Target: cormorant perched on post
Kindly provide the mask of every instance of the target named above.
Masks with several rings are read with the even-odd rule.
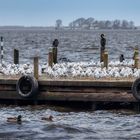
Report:
[[[52,45],[54,46],[52,47],[57,47],[59,43],[58,39],[56,39],[54,40]]]
[[[106,40],[103,33],[102,35],[101,33],[101,38],[100,42],[101,46],[101,51],[100,62],[103,62],[104,52],[105,50]]]
[[[104,34],[101,34],[101,41],[100,42],[101,46],[101,50],[105,51],[103,50],[105,50],[106,40],[104,37]]]

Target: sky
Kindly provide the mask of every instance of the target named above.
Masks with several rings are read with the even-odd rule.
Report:
[[[25,26],[55,26],[56,21],[57,19],[61,19],[63,25],[67,25],[72,21],[76,19],[81,17],[86,18],[92,17],[96,19],[97,20],[113,20],[118,19],[122,20],[124,19],[129,21],[133,20],[136,26],[140,26],[140,0],[0,0],[0,26],[16,25]]]

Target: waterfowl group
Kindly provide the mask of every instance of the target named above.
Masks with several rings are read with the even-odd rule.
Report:
[[[13,123],[17,123],[21,124],[22,120],[22,116],[20,115],[16,116],[18,117],[9,117],[7,118],[7,122]],[[51,115],[48,116],[50,117],[42,117],[41,120],[43,120],[51,122],[53,121],[53,116]]]
[[[48,76],[55,77],[89,77],[93,78],[112,77],[129,77],[129,76],[137,78],[138,77],[140,77],[140,69],[135,69],[134,71],[132,67],[134,64],[134,60],[130,59],[131,60],[124,60],[123,62],[117,61],[110,61],[108,65],[108,69],[104,68],[101,67],[103,67],[103,63],[98,62],[100,61],[81,62],[70,62],[58,63],[54,65],[53,66],[52,68],[47,65],[49,64],[45,63],[39,66],[39,75],[41,75],[43,69],[43,72],[47,73]],[[33,73],[33,65],[29,64],[25,64],[19,65],[3,63],[5,64],[3,65],[0,64],[0,74],[5,75],[10,75],[25,74],[29,74]]]

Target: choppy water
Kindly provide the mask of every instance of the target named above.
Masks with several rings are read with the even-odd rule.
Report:
[[[112,140],[123,139],[139,139],[140,135],[140,114],[135,114],[134,112],[121,110],[119,111],[81,111],[67,110],[63,108],[50,108],[46,106],[30,106],[26,107],[1,107],[0,110],[0,138],[5,139],[21,139],[25,140],[34,139],[39,140],[43,139],[56,140],[62,139],[61,140],[70,140],[72,139],[77,140],[88,139],[86,140],[97,139],[108,139]],[[24,117],[22,118],[23,122],[21,124],[11,123],[7,122],[7,117],[15,116],[19,115],[20,114]],[[52,122],[48,122],[40,119],[42,118],[40,117],[47,116],[52,114],[54,118]]]
[[[62,139],[63,140],[69,139],[80,140],[85,139],[89,140],[94,139],[108,139],[112,140],[123,139],[140,139],[140,114],[133,112],[122,110],[124,111],[107,111],[103,110],[97,111],[77,111],[44,106],[37,106],[17,107],[13,106],[5,107],[0,106],[0,139],[11,140],[19,139],[28,140],[32,139],[41,140],[41,139],[56,140]],[[107,30],[97,31],[59,31],[37,30],[0,30],[0,36],[3,36],[5,40],[4,49],[4,57],[5,61],[9,62],[13,62],[13,49],[15,48],[20,50],[20,63],[32,62],[32,57],[38,55],[40,56],[40,62],[42,63],[47,61],[48,49],[51,45],[52,41],[56,38],[58,38],[60,43],[58,49],[58,58],[67,58],[71,61],[88,61],[94,59],[99,59],[99,48],[100,34],[105,33],[107,40],[107,46],[106,46],[109,51],[109,59],[118,59],[119,54],[124,52],[124,57],[131,58],[133,54],[133,50],[136,45],[140,45],[140,31],[116,31],[112,30],[108,31]],[[9,123],[6,121],[7,117],[16,116],[20,114],[23,116],[23,120],[22,124]],[[42,116],[54,115],[54,122],[48,122],[41,120]]]
[[[32,62],[32,57],[37,55],[40,56],[40,63],[45,62],[47,62],[48,56],[48,48],[52,46],[52,41],[56,38],[60,41],[58,48],[58,59],[62,58],[66,58],[70,60],[71,61],[80,61],[99,60],[100,35],[102,33],[106,34],[107,43],[106,48],[108,49],[109,53],[109,59],[118,59],[120,54],[123,53],[126,58],[132,58],[135,45],[139,45],[140,47],[140,29],[139,31],[135,30],[111,30],[79,31],[58,31],[40,30],[36,30],[26,29],[24,30],[0,30],[0,36],[3,36],[5,39],[4,51],[4,55],[5,61],[9,62],[13,62],[13,49],[15,48],[20,50],[20,63],[25,63],[28,61]]]

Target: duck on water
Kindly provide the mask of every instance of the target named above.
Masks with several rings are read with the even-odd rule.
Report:
[[[22,121],[22,117],[23,116],[19,115],[16,117],[9,117],[7,118],[7,122],[14,123],[21,123]]]

